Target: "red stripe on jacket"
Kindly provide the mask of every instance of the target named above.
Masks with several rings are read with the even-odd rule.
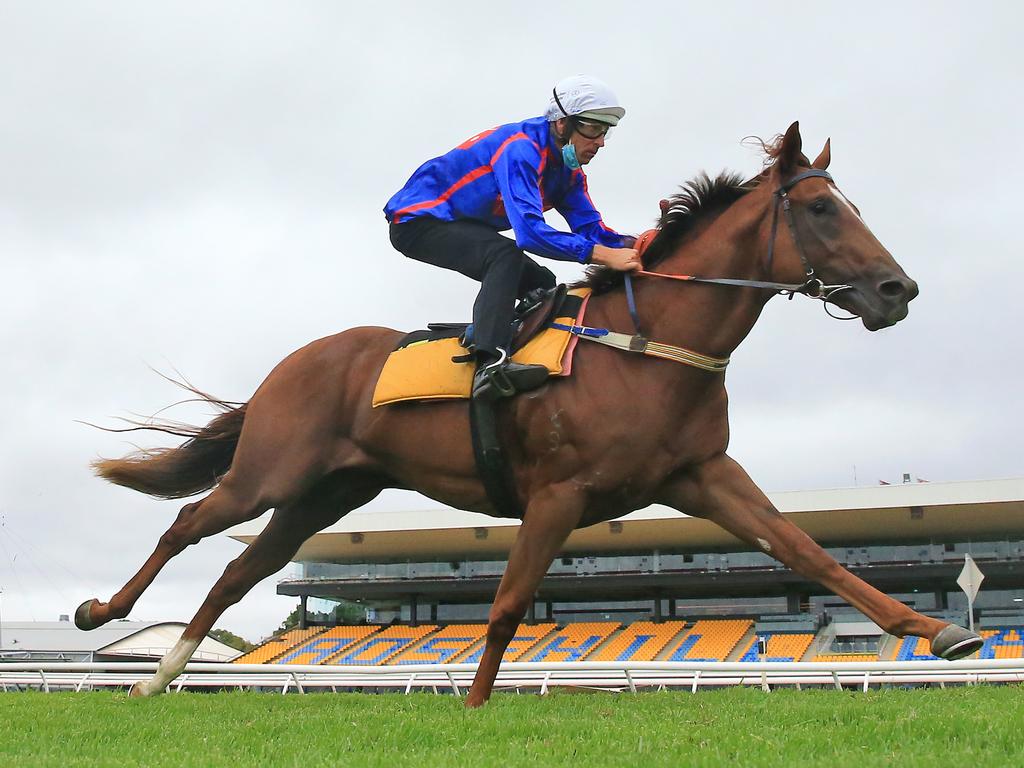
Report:
[[[498,148],[492,156],[488,165],[481,166],[471,171],[462,177],[438,197],[432,200],[418,203],[396,211],[393,217],[393,223],[400,223],[403,216],[421,210],[439,205],[445,202],[460,189],[472,182],[493,171],[493,166],[497,161],[510,143],[517,140],[530,138],[524,133],[519,132],[506,139]],[[473,137],[458,148],[463,149],[493,133],[493,129]],[[547,157],[546,150],[542,153],[539,174],[543,170]]]

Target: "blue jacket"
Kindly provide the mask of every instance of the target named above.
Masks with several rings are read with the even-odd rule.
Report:
[[[512,229],[519,248],[544,257],[586,263],[596,242],[611,247],[627,247],[633,239],[613,231],[604,224],[587,191],[586,177],[581,169],[570,170],[563,163],[560,150],[555,143],[546,118],[538,117],[484,131],[443,155],[428,161],[417,169],[402,189],[389,200],[384,211],[389,222],[400,223],[421,216],[428,216],[447,221],[473,219],[502,230]],[[556,209],[569,223],[573,234],[558,231],[544,222],[543,211]]]

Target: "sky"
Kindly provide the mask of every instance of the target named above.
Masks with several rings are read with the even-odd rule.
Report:
[[[757,173],[762,159],[741,139],[774,136],[798,118],[809,156],[831,136],[835,182],[922,290],[905,322],[877,333],[827,318],[816,302],[774,300],[736,354],[729,372],[733,455],[768,492],[898,482],[904,472],[932,482],[1021,476],[1021,287],[1019,181],[1024,175],[1021,29],[1024,11],[1017,3],[883,2],[550,3],[525,0],[499,9],[478,3],[42,2],[0,0],[0,612],[3,620],[55,620],[91,596],[107,599],[140,566],[181,506],[107,484],[91,475],[89,461],[133,451],[130,440],[80,423],[116,426],[116,417],[153,414],[182,396],[155,371],[182,376],[225,399],[246,400],[280,358],[313,339],[364,323],[408,330],[469,315],[476,284],[458,275],[408,260],[391,249],[381,208],[417,166],[487,127],[542,114],[553,83],[571,74],[595,73],[616,90],[628,113],[587,171],[591,194],[610,226],[633,233],[653,225],[660,200],[702,170]],[[136,607],[132,619],[188,620],[241,544],[219,535],[173,559]],[[251,640],[272,632],[295,603],[273,591],[288,569],[262,583],[217,623]],[[373,502],[368,511],[434,508],[415,494],[390,492]],[[201,424],[211,414],[186,404],[168,415]],[[556,264],[561,279],[577,278],[579,267]],[[133,435],[140,445],[168,444],[158,436]]]

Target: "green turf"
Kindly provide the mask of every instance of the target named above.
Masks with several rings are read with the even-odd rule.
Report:
[[[729,689],[699,693],[579,694],[556,692],[548,696],[500,694],[483,710],[467,711],[451,696],[334,694],[288,695],[248,693],[174,694],[147,700],[129,699],[122,693],[0,693],[0,766],[141,765],[253,766],[366,766],[436,768],[452,766],[716,766],[871,766],[1020,765],[1024,757],[1024,687],[977,687],[940,690],[897,690],[858,692]]]

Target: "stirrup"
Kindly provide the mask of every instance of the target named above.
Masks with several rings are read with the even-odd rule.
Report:
[[[474,398],[480,394],[486,395],[490,399],[497,399],[511,397],[516,394],[516,388],[508,376],[504,366],[508,359],[507,351],[498,347],[499,358],[495,361],[488,364],[478,369],[474,377],[473,394]],[[494,391],[487,391],[488,384]]]

